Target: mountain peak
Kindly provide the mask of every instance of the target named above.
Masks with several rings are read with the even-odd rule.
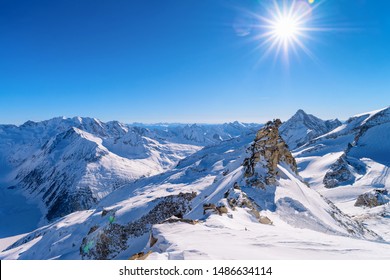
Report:
[[[341,122],[336,119],[336,120],[325,121],[310,114],[308,114],[301,109],[299,109],[290,119],[283,124],[280,128],[281,135],[292,150],[303,145],[309,141],[332,130],[341,125]]]
[[[277,119],[276,120],[268,122],[263,128],[258,131],[254,142],[251,148],[251,157],[244,160],[245,172],[245,177],[257,177],[254,181],[250,179],[248,181],[249,184],[258,186],[264,188],[265,185],[275,184],[276,180],[276,177],[278,173],[278,164],[284,162],[293,172],[297,172],[297,166],[294,158],[291,154],[286,143],[284,141],[279,134],[279,128],[281,124],[281,120]],[[259,167],[260,164],[260,169],[266,169],[266,172],[256,171]],[[263,172],[264,176],[261,175]]]
[[[296,115],[307,115],[307,114],[303,109],[299,109],[295,114]]]
[[[304,110],[300,109],[289,119],[292,120],[301,120],[305,122],[311,122],[322,121],[322,120],[312,115],[305,112]]]

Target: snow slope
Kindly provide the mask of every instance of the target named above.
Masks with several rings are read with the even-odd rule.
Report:
[[[0,159],[2,163],[0,170],[2,189],[2,201],[10,201],[15,196],[6,188],[11,186],[25,196],[30,203],[35,203],[41,210],[46,219],[51,220],[79,210],[87,209],[116,188],[142,177],[154,175],[169,169],[176,165],[178,161],[199,150],[201,146],[160,141],[144,136],[151,132],[143,128],[129,127],[118,122],[112,122],[104,123],[96,119],[75,117],[71,119],[65,118],[57,118],[39,123],[28,122],[20,126],[0,126]]]
[[[270,123],[256,135],[255,142],[253,134],[231,139],[205,148],[180,161],[175,168],[164,173],[134,181],[108,194],[93,209],[72,213],[23,237],[0,254],[0,259],[127,259],[141,251],[148,254],[148,259],[257,259],[314,258],[319,259],[340,258],[368,258],[373,259],[390,257],[390,245],[381,241],[380,237],[344,214],[331,203],[305,184],[295,170],[296,166],[282,139],[278,136],[276,123]]]
[[[198,145],[204,146],[216,144],[222,141],[231,139],[249,133],[254,133],[263,125],[254,123],[243,123],[236,121],[235,122],[220,124],[152,124],[154,125],[137,124],[135,125],[148,129],[154,136],[151,138],[156,138],[167,141],[178,143]]]
[[[289,120],[282,124],[280,131],[282,137],[286,142],[291,150],[301,146],[309,141],[330,131],[342,124],[338,119],[324,121],[312,115],[306,113],[302,110],[298,110]]]
[[[389,230],[384,229],[390,226],[388,206],[381,206],[376,209],[370,209],[366,207],[355,207],[358,196],[376,189],[390,190],[389,162],[390,154],[390,108],[383,109],[354,116],[335,129],[308,142],[304,145],[294,150],[293,154],[296,158],[301,176],[315,189],[335,203],[338,207],[355,219],[361,221],[378,233],[386,240],[390,240]]]
[[[390,249],[389,244],[378,243],[364,240],[335,235],[331,235],[306,229],[294,228],[278,218],[268,214],[273,220],[275,226],[268,226],[252,222],[245,211],[239,210],[234,213],[233,220],[226,216],[214,215],[203,223],[195,225],[179,222],[173,226],[169,224],[162,224],[153,227],[153,234],[158,240],[152,253],[148,256],[147,260],[210,259],[226,260],[261,259],[304,259],[308,260],[319,259],[390,259]]]
[[[390,135],[389,131],[390,115],[390,108],[385,109],[352,117],[345,123],[330,132],[311,140],[301,147],[294,150],[293,153],[299,163],[300,172],[303,177],[308,178],[309,183],[315,187],[320,187],[324,185],[325,174],[333,168],[336,174],[337,167],[339,167],[343,164],[345,165],[344,171],[339,168],[339,175],[350,173],[352,182],[355,182],[364,175],[367,167],[362,160],[366,158],[370,159],[385,166],[389,165],[388,159],[390,152]],[[341,177],[339,181],[333,185],[344,185]],[[339,164],[332,167],[341,157]]]

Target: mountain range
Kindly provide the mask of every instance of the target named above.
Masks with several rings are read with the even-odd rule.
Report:
[[[198,124],[125,124],[115,121],[105,123],[93,118],[57,118],[41,122],[27,122],[20,126],[0,125],[0,195],[2,224],[0,230],[0,259],[237,259],[366,258],[373,259],[390,257],[389,203],[390,173],[390,107],[354,116],[343,122],[336,119],[324,121],[301,110],[284,123],[277,119],[264,124],[248,124],[236,122],[218,125]]]

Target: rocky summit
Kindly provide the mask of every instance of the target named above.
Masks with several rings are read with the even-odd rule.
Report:
[[[264,187],[265,185],[274,184],[276,181],[276,177],[278,174],[278,170],[277,165],[280,163],[285,163],[293,172],[297,173],[297,166],[294,158],[289,150],[287,145],[281,137],[279,133],[279,128],[281,124],[281,120],[277,119],[269,122],[260,130],[259,130],[253,143],[249,149],[250,157],[245,159],[244,163],[245,171],[245,176],[252,179],[248,179],[248,183],[251,185],[256,185],[259,187]],[[263,175],[256,171],[256,165],[259,164],[267,168],[267,172]]]

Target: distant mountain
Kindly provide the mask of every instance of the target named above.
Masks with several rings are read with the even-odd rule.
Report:
[[[149,130],[157,137],[162,140],[205,146],[211,145],[243,135],[250,133],[255,135],[256,131],[263,125],[252,123],[243,123],[236,121],[235,122],[220,124],[155,124],[151,125],[137,124],[141,127],[147,128]]]
[[[38,200],[49,222],[21,236],[13,236],[0,253],[0,259],[245,259],[331,259],[336,258],[359,259],[390,259],[390,214],[390,107],[355,116],[342,123],[337,120],[323,121],[300,110],[289,120],[283,124],[277,119],[262,126],[254,124],[230,123],[220,125],[186,124],[125,125],[117,122],[104,123],[90,118],[55,119],[39,123],[29,122],[21,126],[0,126],[0,176],[0,199],[5,199],[4,193],[22,192],[29,202]],[[8,200],[7,209],[0,210],[0,217],[11,216],[16,210]],[[28,212],[21,220],[11,220],[12,224],[23,223],[30,217]]]
[[[247,133],[254,133],[253,126],[247,126],[237,123],[218,125],[199,125],[173,126],[167,129],[156,125],[153,129],[144,127],[130,126],[114,121],[105,123],[93,118],[65,118],[61,117],[41,122],[35,122],[29,121],[20,126],[0,125],[0,172],[2,184],[10,186],[15,186],[31,201],[36,201],[49,221],[76,211],[88,209],[112,191],[125,184],[140,178],[154,175],[173,168],[180,160],[197,151],[206,145],[213,144]]]
[[[323,183],[328,187],[333,187],[347,183],[352,183],[364,173],[366,169],[363,161],[367,159],[386,166],[390,165],[389,157],[390,155],[390,130],[388,129],[390,124],[390,107],[385,109],[358,115],[350,118],[343,124],[333,130],[307,142],[304,146],[294,151],[294,153],[298,158],[311,157],[315,156],[322,161],[326,161],[328,167],[320,169],[327,172],[327,176],[324,180],[312,182],[316,185]],[[314,172],[319,176],[324,175],[324,172]]]
[[[159,142],[146,136],[149,132],[143,128],[129,127],[118,122],[112,122],[104,123],[96,119],[76,117],[71,119],[59,118],[37,123],[28,122],[20,126],[0,126],[0,157],[5,164],[2,172],[8,185],[17,185],[29,199],[41,204],[44,214],[48,220],[60,217],[75,211],[87,209],[115,189],[124,184],[145,176],[149,176],[160,173],[173,167],[179,160],[200,149],[200,146],[163,142]]]
[[[110,193],[91,210],[73,213],[45,227],[36,230],[17,241],[0,254],[0,258],[41,259],[126,259],[130,258],[167,259],[222,259],[296,258],[300,253],[313,258],[324,258],[336,255],[361,257],[378,256],[385,257],[390,255],[390,245],[365,240],[381,240],[379,236],[343,213],[331,203],[305,184],[297,173],[297,166],[295,160],[278,132],[280,121],[270,122],[255,135],[233,138],[205,148],[185,158],[173,169],[161,174],[138,180]]]
[[[378,198],[390,188],[390,107],[383,109],[358,115],[352,117],[335,129],[323,135],[311,140],[304,145],[297,149],[293,153],[297,160],[300,173],[311,186],[333,201],[337,206],[350,215],[368,224],[377,232],[383,234],[388,241],[390,236],[385,228],[388,224],[388,219],[390,212],[390,204],[381,205],[380,203],[367,201],[367,205],[377,204],[375,208],[357,207],[356,205],[362,205],[361,200],[365,197],[373,197],[372,193],[377,193],[378,201],[386,201]]]
[[[306,143],[313,139],[330,131],[341,125],[341,123],[338,119],[324,121],[312,115],[306,113],[302,110],[298,110],[294,116],[292,116],[289,120],[282,124],[280,131],[281,135],[288,145],[291,150],[301,146]]]

